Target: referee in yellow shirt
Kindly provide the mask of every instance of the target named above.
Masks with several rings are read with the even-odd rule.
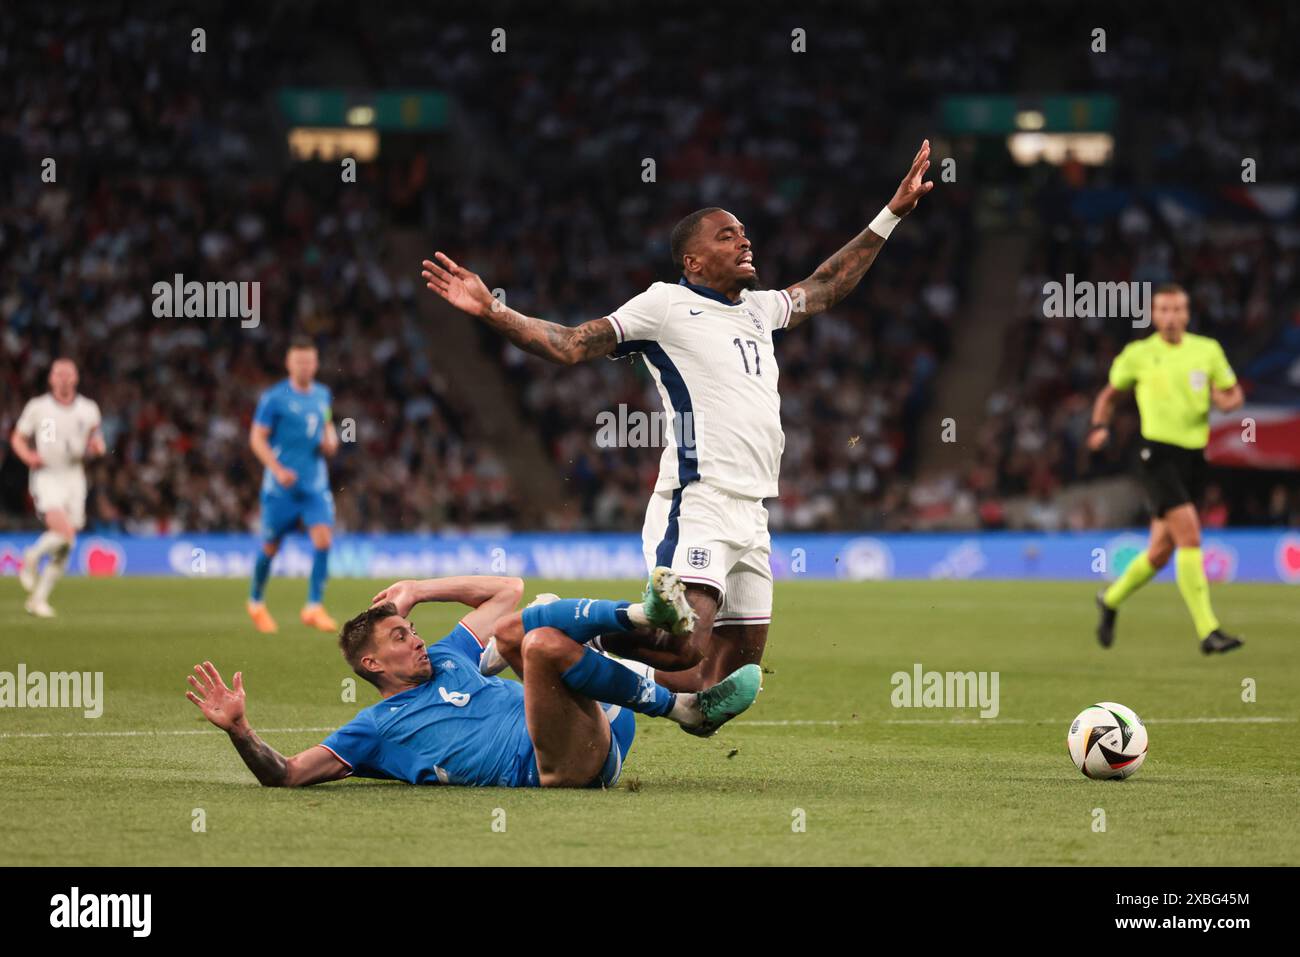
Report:
[[[1143,439],[1139,455],[1139,475],[1152,512],[1149,545],[1097,599],[1100,612],[1097,637],[1104,648],[1113,644],[1118,605],[1158,573],[1176,550],[1176,584],[1191,614],[1203,653],[1225,652],[1242,645],[1242,640],[1222,632],[1212,609],[1201,549],[1200,528],[1195,504],[1205,472],[1204,450],[1209,438],[1208,414],[1211,401],[1220,411],[1230,411],[1243,405],[1243,392],[1217,340],[1187,332],[1190,298],[1178,284],[1162,284],[1153,291],[1151,308],[1155,333],[1127,345],[1112,363],[1108,383],[1095,400],[1087,446],[1098,451],[1109,438],[1109,424],[1116,393],[1135,389]]]

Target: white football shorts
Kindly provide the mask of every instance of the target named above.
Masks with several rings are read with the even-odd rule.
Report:
[[[771,623],[773,580],[770,563],[771,542],[768,530],[768,514],[761,500],[736,497],[697,480],[677,490],[655,491],[648,505],[642,534],[644,554],[648,569],[658,566],[670,567],[684,582],[713,586],[722,595],[715,625]]]
[[[85,507],[87,495],[87,484],[84,472],[78,471],[65,472],[41,469],[30,474],[29,487],[37,513],[43,515],[53,509],[63,510],[75,530],[81,530],[85,524]]]

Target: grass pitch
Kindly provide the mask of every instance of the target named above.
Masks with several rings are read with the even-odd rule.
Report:
[[[881,864],[1293,865],[1300,862],[1300,750],[1295,746],[1300,707],[1300,590],[1278,586],[1214,586],[1215,611],[1247,647],[1224,657],[1203,658],[1173,585],[1153,583],[1122,610],[1116,647],[1102,652],[1093,639],[1093,587],[1082,583],[779,583],[763,693],[754,709],[707,741],[687,736],[668,722],[643,719],[620,785],[606,793],[417,787],[356,779],[297,791],[260,788],[222,735],[184,697],[186,675],[196,661],[211,658],[228,680],[244,671],[251,723],[282,753],[310,747],[376,697],[363,685],[354,704],[340,699],[349,672],[331,637],[301,628],[295,614],[306,583],[273,579],[268,601],[283,630],[271,638],[252,633],[243,611],[244,582],[167,579],[67,580],[53,595],[60,619],[40,622],[24,615],[17,583],[0,581],[0,671],[103,671],[106,701],[102,718],[49,709],[0,709],[0,865],[22,865]],[[1133,707],[1149,725],[1148,762],[1129,782],[1090,782],[1075,770],[1064,748],[1068,722],[1084,707],[1102,699]],[[926,671],[999,671],[1000,713],[980,720],[975,709],[894,709],[890,676],[920,663]],[[632,598],[637,583],[530,581],[529,592]],[[361,608],[384,582],[331,582],[328,605],[340,620]],[[458,615],[451,606],[420,606],[414,616],[427,640],[446,632]],[[1241,700],[1247,678],[1256,682],[1256,702]],[[200,808],[207,830],[193,829]]]

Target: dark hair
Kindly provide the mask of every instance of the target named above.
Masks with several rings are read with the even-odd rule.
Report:
[[[1152,295],[1153,301],[1155,296],[1163,294],[1181,294],[1188,296],[1187,290],[1181,284],[1174,282],[1164,282],[1158,284],[1153,288]]]
[[[288,349],[290,351],[301,349],[310,349],[314,350],[317,348],[313,338],[304,334],[296,334],[290,338]]]
[[[378,683],[374,675],[362,667],[361,660],[365,653],[373,648],[374,629],[377,624],[387,618],[397,615],[397,609],[391,601],[372,607],[352,618],[343,625],[339,637],[339,647],[345,659],[356,674],[377,687]]]
[[[689,245],[695,237],[702,219],[709,214],[722,211],[720,207],[707,207],[691,213],[679,221],[673,228],[670,238],[670,252],[675,266],[684,270],[684,256]]]

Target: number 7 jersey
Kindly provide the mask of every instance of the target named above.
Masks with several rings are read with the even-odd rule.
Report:
[[[793,305],[785,290],[744,291],[735,304],[710,288],[689,284],[683,279],[678,285],[657,282],[609,315],[619,343],[614,356],[641,353],[659,392],[668,422],[656,491],[673,490],[698,480],[735,496],[758,499],[777,496],[780,460],[784,445],[773,333],[788,326]]]
[[[319,383],[313,383],[306,392],[295,389],[289,380],[285,379],[263,392],[256,407],[253,423],[270,429],[268,440],[280,464],[292,470],[298,475],[293,489],[302,492],[319,492],[328,489],[328,472],[320,447],[326,424],[330,422],[332,397],[329,388]],[[282,490],[268,469],[264,474],[263,493]]]

